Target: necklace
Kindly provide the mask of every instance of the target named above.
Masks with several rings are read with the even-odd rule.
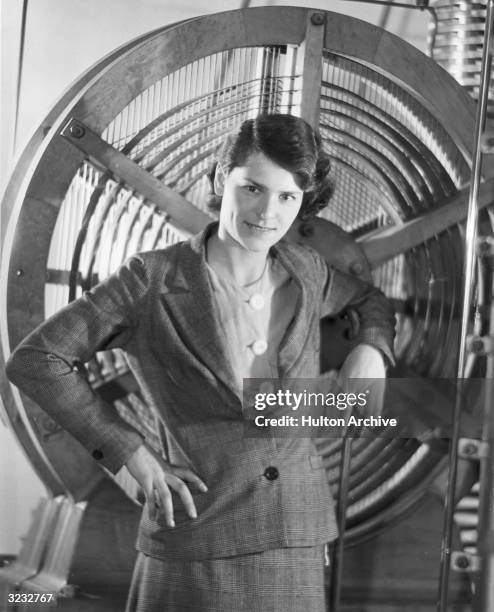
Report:
[[[259,277],[246,285],[239,285],[230,277],[220,277],[214,269],[210,267],[217,279],[227,283],[238,292],[243,294],[244,301],[248,303],[253,310],[258,311],[262,310],[265,306],[267,298],[265,288],[265,281],[271,258],[268,254],[266,258],[263,269]],[[206,250],[206,262],[208,262],[208,255]]]
[[[258,311],[264,308],[266,299],[265,296],[265,279],[266,279],[269,262],[269,256],[266,260],[263,270],[259,278],[245,286],[240,288],[249,295],[246,300],[254,310]]]

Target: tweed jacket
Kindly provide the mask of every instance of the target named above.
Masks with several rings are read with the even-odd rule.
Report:
[[[192,491],[199,518],[188,519],[179,497],[173,494],[176,526],[170,529],[163,520],[151,521],[146,508],[142,515],[137,546],[142,552],[160,558],[206,558],[223,557],[276,548],[314,545],[335,539],[336,527],[332,501],[324,468],[309,437],[277,437],[269,432],[249,437],[234,374],[226,357],[228,340],[218,320],[218,311],[205,262],[205,243],[212,226],[189,240],[164,249],[132,255],[114,274],[54,315],[31,333],[12,354],[6,367],[9,378],[86,447],[95,459],[115,474],[143,442],[141,434],[121,419],[116,410],[93,391],[77,364],[91,359],[96,351],[119,347],[123,349],[147,403],[165,426],[161,427],[164,452],[171,463],[188,464],[208,486],[208,493]],[[299,287],[295,314],[279,347],[279,371],[282,378],[312,378],[319,374],[320,318],[341,312],[348,304],[355,308],[361,321],[358,341],[376,346],[391,359],[395,317],[388,302],[377,289],[330,268],[314,250],[280,241],[271,251]]]

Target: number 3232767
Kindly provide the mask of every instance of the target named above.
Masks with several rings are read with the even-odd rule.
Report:
[[[8,593],[8,603],[49,603],[55,601],[55,595],[52,593]]]

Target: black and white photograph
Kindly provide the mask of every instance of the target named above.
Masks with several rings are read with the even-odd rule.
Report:
[[[3,0],[0,5],[1,44],[0,100],[0,612],[494,612],[494,110],[491,93],[494,0],[235,0]]]

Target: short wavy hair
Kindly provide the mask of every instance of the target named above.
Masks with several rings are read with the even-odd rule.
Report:
[[[221,196],[214,193],[214,181],[218,163],[227,175],[234,168],[242,165],[252,153],[261,153],[278,165],[296,176],[300,187],[304,193],[298,217],[304,221],[313,217],[327,205],[333,193],[334,187],[330,174],[331,167],[329,157],[322,149],[320,136],[306,121],[296,116],[285,114],[263,114],[253,119],[248,119],[227,136],[216,152],[215,161],[207,174],[211,184],[211,193],[208,199],[208,205],[211,210],[218,211],[221,207]]]

